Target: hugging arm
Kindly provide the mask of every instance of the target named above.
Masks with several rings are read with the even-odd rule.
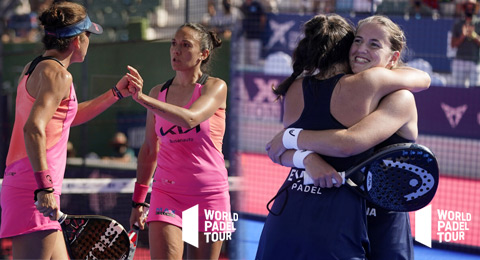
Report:
[[[317,130],[303,130],[299,133],[297,141],[298,149],[314,151],[319,154],[338,157],[348,157],[363,152],[385,140],[407,124],[413,122],[414,134],[411,138],[416,139],[416,110],[415,101],[412,93],[406,90],[402,90],[393,93],[383,99],[376,110],[356,124],[347,129]],[[267,151],[270,158],[276,163],[281,163],[286,166],[293,166],[293,158],[294,150],[286,150],[283,144],[283,130],[267,144]],[[312,178],[320,183],[327,183],[331,178],[331,174],[327,166],[317,167],[309,167],[311,162],[317,160],[317,163],[327,163],[318,161],[319,157],[308,155],[303,162],[308,173]]]
[[[380,67],[374,67],[358,73],[351,76],[353,80],[356,80],[361,86],[365,87],[365,91],[371,92],[382,97],[397,90],[405,89],[414,92],[419,92],[429,88],[431,81],[429,74],[421,70],[405,66],[391,69]]]
[[[415,123],[414,131],[417,132],[416,127],[417,117],[415,101],[412,93],[406,90],[402,90],[392,93],[383,99],[376,110],[356,124],[347,129],[338,129],[319,131],[305,130],[300,132],[298,140],[298,148],[304,150],[311,150],[324,155],[340,157],[347,157],[361,153],[382,142],[395,133],[405,125],[411,122]],[[416,140],[416,134],[410,138]]]

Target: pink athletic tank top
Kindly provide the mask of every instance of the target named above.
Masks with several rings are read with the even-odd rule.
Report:
[[[28,92],[26,88],[26,83],[29,75],[24,75],[17,88],[15,119],[13,130],[6,162],[7,165],[2,186],[4,185],[34,190],[38,188],[33,175],[33,170],[26,151],[24,139],[23,128],[30,114],[35,99]],[[47,162],[53,181],[56,194],[61,194],[61,190],[66,164],[66,159],[67,145],[70,127],[78,109],[78,104],[75,93],[74,87],[72,82],[69,98],[63,99],[46,127],[47,149]]]
[[[223,137],[225,132],[225,109],[218,109],[214,115],[197,126],[191,129],[186,129],[171,123],[159,116],[155,115],[155,127],[156,133],[159,139],[160,147],[157,158],[157,168],[155,173],[153,187],[172,193],[193,194],[191,195],[214,192],[222,192],[228,190],[228,176],[222,152]],[[197,83],[191,99],[185,108],[189,108],[196,99],[200,98],[203,81],[202,83]],[[168,87],[164,87],[158,96],[158,100],[165,102],[165,98],[168,91]]]

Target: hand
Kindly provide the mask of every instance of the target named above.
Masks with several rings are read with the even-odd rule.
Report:
[[[141,76],[136,69],[130,66],[127,67],[130,72],[126,75],[128,79],[129,84],[128,85],[128,89],[134,99],[134,100],[138,100],[141,95],[143,95],[142,91],[143,85],[143,80]]]
[[[134,224],[137,224],[140,229],[140,230],[144,230],[145,226],[145,221],[146,221],[145,217],[148,209],[142,206],[140,206],[136,208],[132,208],[130,219],[130,228],[132,229]]]
[[[326,162],[316,153],[309,154],[304,160],[305,171],[313,180],[315,186],[319,186],[322,188],[340,187],[343,181],[340,175],[331,165]],[[333,185],[333,178],[337,181]]]
[[[266,144],[266,150],[268,154],[268,155],[272,161],[278,164],[281,164],[281,156],[286,150],[286,149],[283,145],[283,134],[285,130],[282,130],[274,136],[274,137],[271,141]]]
[[[54,195],[53,193],[49,193],[44,191],[40,191],[37,195],[37,202],[35,203],[37,210],[41,213],[46,217],[48,217],[52,220],[57,220],[57,213],[59,209]]]
[[[462,28],[462,32],[466,37],[473,38],[474,28],[472,25],[465,24]]]
[[[123,76],[117,83],[116,86],[118,90],[119,90],[123,97],[127,97],[131,95],[128,88],[129,84],[128,78],[127,76]]]

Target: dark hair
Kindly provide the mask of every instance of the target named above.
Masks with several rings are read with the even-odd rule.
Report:
[[[211,54],[212,56],[212,51],[216,48],[221,46],[222,45],[222,41],[221,40],[214,31],[210,31],[206,29],[206,27],[198,23],[185,23],[178,28],[180,29],[186,27],[190,28],[194,30],[199,34],[200,38],[200,49],[203,51],[208,49],[210,53],[206,59],[202,61],[202,66],[206,65],[210,59]]]
[[[53,2],[53,4],[39,16],[39,19],[44,28],[52,30],[65,27],[76,23],[84,19],[87,15],[85,8],[81,5],[76,3],[64,1]],[[42,40],[46,50],[55,49],[61,52],[66,50],[69,46],[75,36],[64,38],[59,38],[46,34],[45,34]]]
[[[352,24],[348,22],[340,16],[335,14],[329,14],[325,15],[321,14],[314,17],[305,23],[303,27],[304,38],[300,40],[296,48],[293,53],[293,73],[286,79],[274,90],[275,94],[283,96],[295,79],[303,73],[307,75],[312,75],[317,72],[321,75],[325,75],[329,73],[334,65],[339,64],[348,64],[349,60],[349,50],[354,38],[354,30]]]

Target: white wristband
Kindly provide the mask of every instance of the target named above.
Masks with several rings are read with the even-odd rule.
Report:
[[[294,149],[298,150],[298,146],[297,142],[299,134],[303,129],[299,128],[289,128],[284,131],[284,132],[282,140],[283,144],[286,149]]]
[[[313,151],[303,150],[297,150],[294,154],[293,159],[293,163],[296,168],[305,169],[304,160],[309,154],[314,153]]]

